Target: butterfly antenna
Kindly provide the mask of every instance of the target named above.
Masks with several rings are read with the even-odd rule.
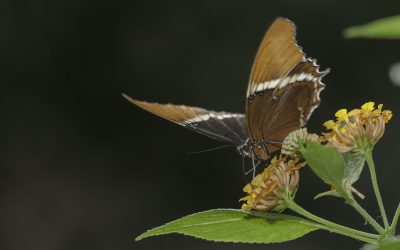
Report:
[[[213,148],[203,150],[197,151],[188,152],[188,154],[198,154],[206,152],[208,152],[216,150],[223,148],[232,147],[237,145],[224,145],[222,146],[221,146]]]

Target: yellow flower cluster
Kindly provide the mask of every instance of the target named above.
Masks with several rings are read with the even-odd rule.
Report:
[[[389,110],[382,110],[383,105],[380,103],[376,109],[374,102],[368,102],[361,106],[361,109],[354,109],[349,112],[345,109],[341,109],[335,113],[336,121],[330,120],[324,123],[324,127],[332,131],[324,134],[327,141],[341,152],[347,152],[351,151],[364,150],[365,146],[372,145],[372,146],[384,135],[385,125],[392,117],[392,112]]]
[[[242,210],[248,211],[252,210],[263,211],[268,211],[273,209],[283,211],[285,197],[294,195],[299,181],[299,173],[298,169],[304,166],[306,163],[298,163],[298,159],[286,161],[286,157],[281,156],[273,158],[270,164],[263,172],[259,174],[249,183],[242,190],[249,195],[239,200],[247,202],[242,205]]]

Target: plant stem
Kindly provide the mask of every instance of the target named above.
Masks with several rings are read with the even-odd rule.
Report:
[[[322,225],[321,229],[323,229],[343,235],[369,243],[376,243],[376,241],[379,237],[379,235],[373,234],[368,233],[354,229],[343,226],[332,222],[319,217],[307,211],[297,204],[292,200],[287,201],[288,208],[297,213],[301,215]]]
[[[393,220],[391,224],[391,228],[393,235],[395,235],[397,223],[400,216],[400,202],[396,210]]]
[[[365,219],[379,234],[384,235],[385,233],[385,229],[377,223],[375,219],[371,217],[371,215],[361,207],[353,197],[345,194],[346,195],[342,195],[343,197],[349,205],[351,205],[358,213],[362,215]],[[340,190],[337,190],[341,193],[346,191]]]
[[[382,217],[384,223],[385,229],[388,229],[389,227],[388,219],[387,218],[386,211],[385,211],[381,195],[379,189],[376,176],[375,167],[372,155],[372,149],[367,149],[365,152],[365,157],[367,164],[369,168],[371,179],[373,187],[376,197],[379,207]]]

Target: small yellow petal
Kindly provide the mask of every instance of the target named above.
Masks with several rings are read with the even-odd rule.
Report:
[[[333,120],[329,120],[330,121],[326,121],[324,124],[323,122],[323,126],[327,127],[325,128],[327,129],[331,129],[331,130],[335,128],[336,124]]]
[[[368,102],[364,104],[361,107],[361,108],[364,113],[368,113],[374,110],[374,107],[375,103],[373,102]]]
[[[392,111],[388,110],[384,110],[382,113],[384,121],[387,123],[393,116]]]
[[[241,198],[240,197],[239,202],[244,201],[245,201],[249,200],[250,197],[248,196],[246,196]]]
[[[376,110],[375,108],[372,112],[374,116],[379,116],[382,112],[382,110],[383,104],[379,104]]]
[[[265,177],[265,170],[264,172],[259,174],[256,176],[255,177],[251,182],[251,183],[253,186],[257,186],[261,184],[263,181]],[[252,188],[251,185],[250,187]]]
[[[241,208],[242,210],[246,211],[250,211],[251,209],[251,207],[246,204],[243,204]]]
[[[275,155],[274,157],[271,161],[270,165],[274,165],[276,163],[277,159],[277,158]]]
[[[244,192],[250,194],[252,191],[252,186],[249,184],[247,184],[243,189]]]
[[[342,121],[346,120],[348,116],[347,111],[347,109],[342,109],[338,110],[335,114],[335,115],[338,119],[338,121]]]
[[[363,111],[359,109],[355,109],[351,110],[348,114],[348,117],[351,118],[355,117],[356,116],[361,115],[359,114]]]

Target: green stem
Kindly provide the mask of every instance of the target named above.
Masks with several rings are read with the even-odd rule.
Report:
[[[385,229],[377,223],[377,221],[369,215],[369,213],[362,208],[357,202],[354,198],[354,197],[348,194],[342,189],[338,189],[338,192],[342,194],[342,196],[346,201],[346,202],[354,208],[359,214],[365,218],[365,219],[379,234],[384,235],[385,233]]]
[[[332,222],[319,217],[307,211],[297,204],[292,200],[288,200],[287,203],[288,208],[297,213],[301,215],[322,225],[321,229],[337,233],[343,235],[369,243],[376,243],[376,241],[379,237],[379,235],[373,234],[368,233],[354,229],[343,226]]]
[[[391,224],[391,228],[393,235],[395,235],[397,224],[398,221],[400,216],[400,202],[395,213],[393,220]]]
[[[372,155],[372,149],[367,149],[365,152],[365,157],[367,164],[369,168],[371,179],[373,187],[382,217],[384,223],[385,229],[388,229],[389,227],[388,219],[387,218],[386,211],[385,211],[382,199],[378,185],[377,180],[375,169],[375,167]]]

